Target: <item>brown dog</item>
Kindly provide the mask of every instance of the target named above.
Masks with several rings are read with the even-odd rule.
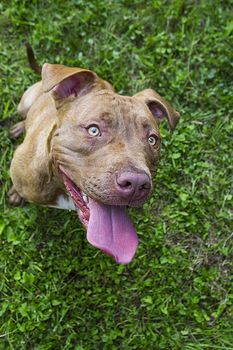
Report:
[[[24,141],[16,150],[11,166],[11,177],[14,184],[10,194],[10,202],[19,202],[21,198],[31,202],[68,209],[77,209],[81,221],[87,229],[87,238],[90,243],[115,258],[118,263],[129,263],[135,254],[138,242],[137,235],[126,213],[126,206],[141,206],[148,198],[152,189],[151,173],[159,158],[160,144],[159,123],[163,118],[167,118],[171,129],[174,129],[178,121],[179,115],[162,97],[149,88],[131,97],[118,95],[109,83],[101,79],[93,72],[85,69],[73,68],[55,64],[44,64],[42,71],[42,80],[29,88],[24,94],[18,107],[18,111],[26,120],[17,124],[11,132],[15,137],[25,130],[26,134]]]

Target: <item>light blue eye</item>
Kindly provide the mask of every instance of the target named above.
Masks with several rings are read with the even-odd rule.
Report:
[[[153,146],[156,144],[158,139],[156,135],[151,135],[148,139],[149,144]]]
[[[96,125],[92,125],[90,126],[89,126],[87,130],[90,136],[94,136],[92,137],[98,136],[100,135],[100,131],[98,127]]]

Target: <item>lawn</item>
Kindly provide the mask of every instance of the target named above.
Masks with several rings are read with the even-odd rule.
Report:
[[[233,349],[233,245],[232,194],[233,152],[233,105],[232,101],[233,61],[233,38],[232,1],[152,0],[86,1],[82,0],[48,1],[4,1],[0,2],[0,68],[1,74],[0,133],[1,151],[0,164],[0,349],[67,350],[121,349],[182,350]],[[153,196],[143,208],[129,211],[140,238],[140,245],[133,262],[126,266],[118,265],[86,242],[85,233],[75,213],[45,208],[31,204],[18,208],[11,207],[7,200],[7,192],[11,186],[9,167],[14,150],[20,142],[9,139],[9,127],[20,120],[16,108],[23,91],[39,78],[28,66],[24,45],[25,40],[30,42],[40,63],[49,62],[89,68],[113,84],[119,93],[130,95],[150,86],[171,102],[181,115],[180,123],[172,134],[165,122],[161,126],[163,141],[160,167],[155,179]]]

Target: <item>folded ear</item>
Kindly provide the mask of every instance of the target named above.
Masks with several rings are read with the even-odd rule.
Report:
[[[165,100],[157,93],[153,90],[151,89],[147,89],[140,92],[133,96],[135,97],[146,103],[146,104],[155,118],[158,123],[159,123],[165,118],[167,118],[170,126],[171,130],[174,130],[179,119],[180,115],[178,112],[173,109],[169,103]]]
[[[43,65],[42,72],[42,87],[44,92],[52,91],[52,97],[54,98],[57,109],[65,102],[65,99],[71,96],[82,96],[86,94],[91,88],[94,84],[98,77],[94,72],[84,69],[73,67],[67,67],[62,65],[54,64],[49,64],[47,63]]]

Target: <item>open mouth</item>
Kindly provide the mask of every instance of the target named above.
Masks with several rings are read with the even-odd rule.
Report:
[[[87,241],[95,247],[103,251],[104,253],[113,257],[117,263],[128,264],[133,258],[137,249],[138,243],[138,239],[137,234],[127,214],[126,207],[124,206],[108,205],[98,202],[90,197],[88,198],[75,184],[70,178],[64,168],[60,166],[60,170],[64,184],[75,204],[80,219],[87,231]]]
[[[61,173],[63,180],[65,186],[70,195],[74,202],[77,209],[77,210],[80,220],[86,229],[87,229],[90,216],[90,210],[88,202],[88,198],[74,183],[68,176],[60,166]]]

